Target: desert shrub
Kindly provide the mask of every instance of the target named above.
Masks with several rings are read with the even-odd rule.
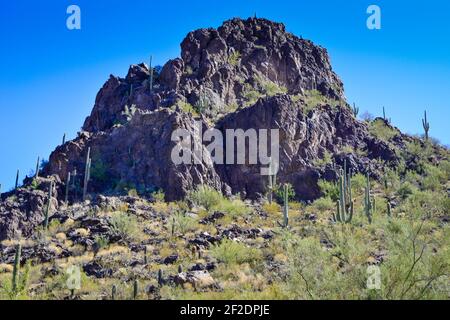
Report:
[[[213,207],[218,205],[224,198],[220,192],[209,186],[205,185],[198,185],[195,191],[191,191],[188,195],[188,199],[193,203],[198,206],[203,206],[206,210],[210,211]]]
[[[285,284],[285,290],[290,299],[354,299],[364,297],[365,275],[366,268],[365,261],[366,248],[360,249],[358,241],[365,243],[359,239],[351,239],[349,233],[342,232],[339,242],[335,246],[332,251],[324,250],[321,246],[320,241],[314,237],[292,240],[287,250],[288,262],[288,278]],[[340,263],[346,272],[341,271],[336,266]],[[335,242],[337,239],[333,238]]]
[[[425,164],[424,166],[425,176],[422,181],[422,185],[424,189],[435,191],[441,190],[445,185],[448,181],[448,176],[444,168],[436,166],[429,164]]]
[[[128,190],[127,194],[129,195],[127,196],[133,197],[137,197],[139,196],[138,192],[135,188],[131,188],[133,189]]]
[[[352,146],[348,145],[344,145],[340,151],[341,152],[347,154],[353,154],[355,150]]]
[[[313,208],[321,212],[324,211],[330,210],[334,210],[336,206],[335,204],[336,203],[332,201],[330,197],[323,197],[314,201],[312,205]]]
[[[210,251],[211,255],[219,261],[228,264],[235,264],[250,263],[255,262],[261,259],[262,257],[261,251],[255,248],[247,247],[245,244],[227,239],[223,239],[218,245],[214,245]]]
[[[214,208],[215,210],[223,212],[233,217],[238,216],[242,216],[250,213],[252,211],[251,210],[242,200],[238,199],[229,200],[229,199],[224,198],[219,201],[219,202]]]
[[[332,164],[333,159],[331,153],[327,151],[325,151],[321,159],[318,159],[314,160],[314,165],[318,167],[323,167],[329,164]]]
[[[90,170],[91,177],[96,183],[100,184],[104,184],[109,182],[110,181],[109,170],[106,164],[100,159],[94,161],[91,167],[91,172]]]
[[[396,193],[400,198],[404,200],[406,199],[416,191],[417,189],[413,184],[407,181],[406,181],[402,183]]]
[[[369,130],[370,133],[379,139],[384,141],[387,142],[393,138],[394,137],[398,135],[398,132],[394,129],[386,125],[384,121],[380,119],[378,119],[370,123]]]
[[[318,106],[323,105],[335,105],[339,104],[339,101],[331,99],[325,96],[318,90],[307,90],[306,89],[304,98],[305,102],[305,106],[304,107],[303,112],[306,113]]]
[[[109,240],[107,236],[101,235],[97,235],[94,240],[98,250],[100,250],[107,247],[109,243]]]
[[[270,203],[266,202],[262,207],[263,211],[267,213],[269,215],[274,215],[278,214],[281,210],[281,209],[280,205],[275,202]]]
[[[363,193],[367,183],[366,180],[366,176],[362,174],[359,173],[353,176],[352,175],[351,181],[352,187],[352,191],[359,194]]]
[[[239,51],[233,51],[228,58],[228,62],[230,65],[235,66],[239,65],[241,57],[241,55]]]
[[[287,93],[287,89],[285,87],[277,85],[276,83],[269,81],[264,81],[262,85],[264,91],[267,96],[274,96],[278,94],[283,94]]]
[[[165,194],[164,191],[160,190],[156,190],[158,191],[153,191],[151,194],[151,198],[156,202],[164,202],[165,198]]]
[[[186,215],[180,212],[176,212],[171,218],[170,222],[170,226],[173,230],[174,232],[178,232],[182,234],[184,234],[188,232],[196,230],[198,227],[197,220],[192,217]]]
[[[422,191],[416,190],[409,196],[403,205],[404,211],[416,218],[423,217],[434,217],[442,215],[447,212],[447,202],[448,198],[445,193],[434,192],[428,191],[430,190]]]
[[[401,223],[393,232],[391,228],[387,228],[386,231],[388,256],[386,260],[381,266],[382,284],[381,297],[385,299],[447,299],[450,292],[448,284],[448,275],[450,271],[450,265],[449,252],[448,248],[442,247],[438,250],[435,249],[439,242],[444,243],[449,240],[448,236],[448,232],[443,236],[435,235],[431,238],[426,236],[429,231],[422,222]],[[431,240],[436,237],[439,239]],[[435,244],[429,241],[435,241]]]
[[[336,183],[327,181],[325,180],[319,180],[318,184],[321,191],[324,195],[325,197],[329,197],[334,202],[338,200],[339,198],[339,189]]]
[[[248,83],[247,82],[244,86],[243,92],[242,95],[245,101],[245,106],[250,106],[256,103],[259,98],[263,96],[263,94],[257,90],[256,90]]]
[[[109,222],[111,231],[122,239],[130,240],[134,240],[137,236],[139,231],[138,224],[136,217],[127,214],[122,212],[116,212],[112,214]]]

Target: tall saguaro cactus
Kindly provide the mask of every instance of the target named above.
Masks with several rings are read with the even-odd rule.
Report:
[[[65,202],[67,206],[68,203],[68,197],[70,185],[71,178],[71,174],[69,171],[67,177],[66,181],[65,196]]]
[[[364,201],[364,211],[366,216],[367,216],[369,223],[372,223],[372,218],[375,207],[375,201],[374,197],[372,200],[371,196],[370,183],[369,173],[367,173],[366,180],[365,196]]]
[[[39,171],[40,157],[38,157],[37,160],[35,172],[35,178],[38,178],[39,176]]]
[[[153,73],[152,60],[152,56],[150,56],[149,73],[149,86],[150,94],[153,90]]]
[[[15,294],[17,293],[18,289],[18,285],[20,274],[20,270],[21,250],[21,244],[19,243],[16,248],[16,250],[14,262],[12,280],[12,289]]]
[[[284,201],[283,208],[283,222],[282,226],[283,228],[287,228],[289,224],[289,208],[288,189],[288,184],[284,184],[283,188],[283,203]]]
[[[424,129],[425,135],[425,141],[428,141],[429,137],[429,133],[430,125],[427,119],[427,113],[425,109],[424,114],[424,118],[422,120],[422,124]]]
[[[277,171],[275,167],[277,165],[272,162],[272,159],[270,159],[270,165],[269,163],[270,168],[269,169],[270,171],[268,177],[269,181],[268,190],[269,188],[268,195],[268,199],[269,203],[272,203],[273,199],[273,193],[276,188],[276,171]]]
[[[353,104],[352,111],[355,117],[357,117],[357,116],[359,112],[359,106],[358,108],[354,102]]]
[[[336,206],[336,214],[333,214],[333,220],[337,222],[347,223],[351,222],[353,217],[354,207],[354,202],[352,198],[351,181],[351,169],[347,174],[347,168],[346,161],[344,161],[344,170],[340,169],[339,182],[339,199]]]
[[[53,183],[53,181],[50,182],[48,197],[48,201],[45,213],[44,228],[47,229],[48,229],[49,219],[50,212],[52,199]]]
[[[87,192],[87,189],[90,178],[91,159],[90,154],[90,147],[88,147],[87,156],[86,155],[85,173],[84,177],[83,194],[83,201],[85,201]]]
[[[19,172],[20,174],[19,170],[19,168],[16,173],[15,188],[16,189],[18,188],[19,178]]]

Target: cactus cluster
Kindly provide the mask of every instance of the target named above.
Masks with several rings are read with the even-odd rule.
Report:
[[[90,175],[91,163],[92,160],[90,156],[90,148],[89,146],[86,157],[85,172],[84,178],[83,193],[83,201],[87,200],[86,199],[88,184],[90,179]]]
[[[424,111],[424,118],[422,120],[422,124],[424,129],[425,135],[425,141],[428,141],[429,137],[429,133],[430,125],[427,119],[427,113],[428,112]]]
[[[353,217],[354,207],[354,202],[352,198],[351,179],[352,174],[350,169],[347,173],[347,168],[346,161],[344,161],[344,168],[340,170],[339,179],[339,199],[336,205],[336,214],[333,213],[333,220],[336,222],[347,223],[351,222]]]

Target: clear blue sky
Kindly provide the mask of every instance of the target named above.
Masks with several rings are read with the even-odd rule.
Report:
[[[47,159],[50,153],[60,142],[65,131],[70,139],[75,136],[93,105],[96,93],[110,74],[124,76],[130,64],[146,61],[151,53],[158,64],[163,64],[167,59],[179,56],[179,44],[189,30],[204,27],[218,27],[223,21],[236,16],[246,18],[254,15],[284,22],[288,31],[312,40],[328,49],[335,69],[344,82],[348,101],[358,103],[362,113],[366,110],[380,116],[383,104],[394,124],[408,133],[422,133],[421,119],[424,108],[428,110],[431,135],[450,145],[449,125],[450,113],[450,0],[413,1],[399,0],[288,0],[208,0],[174,1],[138,0],[134,1],[112,0],[45,0],[39,1],[3,0],[0,5],[0,181],[3,191],[13,186],[16,170],[20,169],[22,178],[34,167],[37,156]],[[380,5],[382,12],[382,30],[372,32],[366,28],[366,9],[371,4]],[[81,7],[82,30],[70,32],[66,27],[66,9],[71,3]]]

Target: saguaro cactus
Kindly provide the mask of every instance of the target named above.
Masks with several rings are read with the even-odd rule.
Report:
[[[372,223],[372,215],[374,210],[375,204],[375,198],[371,199],[370,182],[369,173],[367,173],[366,180],[365,196],[364,201],[364,211],[368,219],[369,223]]]
[[[388,200],[387,202],[387,213],[388,217],[391,217],[392,216],[391,212],[392,208],[391,210],[391,204]]]
[[[112,286],[111,293],[111,300],[115,300],[116,299],[117,289],[116,285],[115,284]]]
[[[162,269],[159,269],[158,274],[158,283],[159,287],[162,287],[164,283],[163,277],[163,273]]]
[[[139,289],[139,287],[138,280],[134,280],[133,289],[133,300],[136,300],[138,295]]]
[[[153,73],[152,60],[152,56],[150,56],[149,73],[149,86],[150,94],[153,90]]]
[[[19,170],[19,168],[16,173],[15,188],[16,189],[18,188],[19,178],[19,172],[20,174]]]
[[[428,141],[429,137],[429,133],[430,125],[427,119],[427,113],[425,109],[424,114],[424,118],[422,120],[422,124],[424,129],[425,135],[425,141]]]
[[[15,294],[17,293],[18,289],[18,285],[20,274],[20,270],[21,250],[21,244],[19,243],[16,248],[16,250],[14,262],[12,280],[12,289]]]
[[[359,112],[359,106],[358,108],[354,102],[353,104],[352,111],[355,117],[357,117],[357,116]]]
[[[272,173],[268,175],[269,183],[268,190],[269,188],[268,195],[268,199],[269,203],[272,203],[273,199],[273,193],[276,188],[276,170],[275,165],[272,161],[272,158],[270,161],[270,173]]]
[[[85,168],[84,182],[83,189],[83,201],[85,201],[87,192],[88,185],[90,178],[91,159],[90,154],[90,147],[89,147],[87,152]]]
[[[62,140],[62,145],[64,145],[66,140],[66,133],[64,133]]]
[[[71,178],[71,174],[69,171],[67,177],[66,181],[65,198],[65,202],[67,206],[68,203],[68,197],[70,184]]]
[[[340,169],[339,182],[339,200],[337,201],[336,214],[333,214],[334,221],[338,222],[347,223],[351,222],[353,215],[354,207],[354,203],[352,198],[351,181],[351,170],[347,173],[346,161],[344,161],[344,170]]]
[[[50,182],[48,197],[48,201],[45,213],[44,228],[47,229],[48,229],[49,217],[51,207],[52,197],[53,185],[53,181]]]
[[[39,174],[39,167],[40,161],[40,157],[38,157],[37,160],[35,172],[35,178],[38,178]]]
[[[284,201],[283,210],[283,225],[282,223],[283,228],[287,228],[289,223],[289,210],[288,191],[288,185],[286,184],[284,184],[283,197]]]

